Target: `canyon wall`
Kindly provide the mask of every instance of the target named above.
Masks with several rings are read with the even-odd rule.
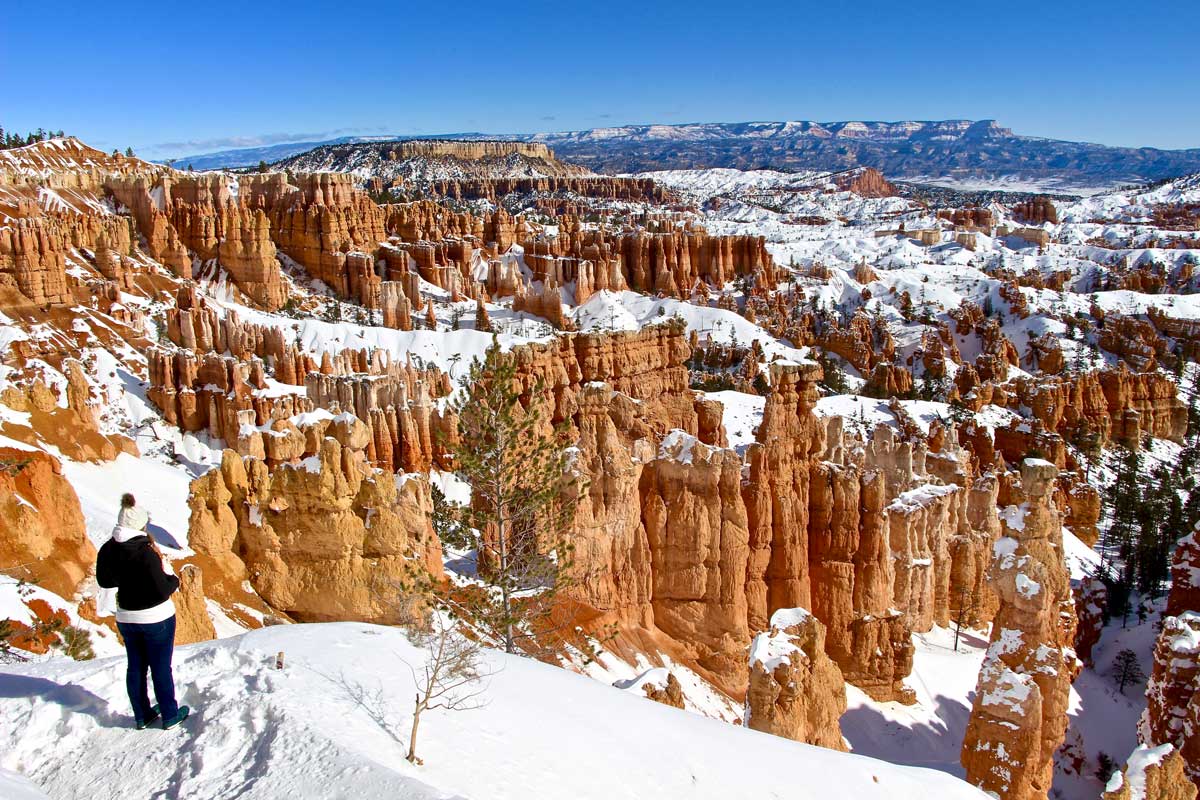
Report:
[[[1200,788],[1200,525],[1198,529],[1177,544],[1172,563],[1172,584],[1162,625],[1155,647],[1152,672],[1146,689],[1147,705],[1139,724],[1139,738],[1146,746],[1173,745],[1184,761],[1184,771],[1195,787]]]
[[[269,605],[299,621],[361,620],[392,623],[400,616],[401,581],[412,578],[415,567],[439,577],[442,573],[440,545],[429,522],[432,504],[428,480],[418,475],[399,476],[370,468],[365,451],[370,438],[365,425],[349,415],[333,419],[317,419],[301,426],[302,444],[294,460],[272,466],[263,460],[226,451],[220,466],[193,481],[190,497],[190,544],[206,569],[211,591],[229,592],[246,580]]]
[[[1019,486],[1010,488],[1010,504],[1001,512],[1002,534],[994,545],[990,579],[1001,601],[993,622],[991,642],[982,664],[974,702],[962,748],[962,759],[968,781],[1004,800],[1035,800],[1049,793],[1053,772],[1053,754],[1063,742],[1067,724],[1067,703],[1077,664],[1072,646],[1076,619],[1063,552],[1061,518],[1051,499],[1057,468],[1045,461],[1027,458],[1022,464]]]

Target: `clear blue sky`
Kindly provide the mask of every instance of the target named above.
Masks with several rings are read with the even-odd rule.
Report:
[[[748,2],[625,2],[353,2],[90,2],[10,0],[0,22],[0,122],[6,129],[61,128],[103,148],[133,146],[142,156],[161,157],[247,145],[352,134],[565,130],[632,123],[693,121],[994,118],[1018,133],[1132,146],[1200,147],[1200,4],[1197,0],[950,2]]]

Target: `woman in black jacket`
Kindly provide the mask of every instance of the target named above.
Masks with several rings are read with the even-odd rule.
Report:
[[[111,539],[100,548],[97,565],[97,583],[101,588],[117,588],[117,624],[127,651],[127,689],[138,729],[142,730],[161,716],[164,730],[178,725],[188,715],[189,707],[177,705],[171,668],[176,622],[174,604],[169,597],[179,588],[179,578],[164,571],[160,553],[144,530],[150,518],[137,506],[133,495],[125,494],[122,498],[122,511]],[[151,675],[158,704],[151,707],[147,691],[147,670]]]

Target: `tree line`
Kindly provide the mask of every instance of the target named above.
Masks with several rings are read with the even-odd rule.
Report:
[[[1111,616],[1125,617],[1131,610],[1130,596],[1134,591],[1144,597],[1160,597],[1169,579],[1171,557],[1179,540],[1190,532],[1200,519],[1200,486],[1196,474],[1200,461],[1200,375],[1198,372],[1190,393],[1187,434],[1176,464],[1157,463],[1148,467],[1142,450],[1124,447],[1112,456],[1115,478],[1102,494],[1106,523],[1098,547],[1101,557],[1100,577],[1105,581],[1109,596],[1107,613]]]
[[[26,146],[52,138],[61,138],[65,136],[63,130],[51,131],[41,128],[23,135],[17,132],[7,131],[0,126],[0,149],[9,149]]]

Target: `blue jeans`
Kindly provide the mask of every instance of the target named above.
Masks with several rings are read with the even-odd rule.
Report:
[[[143,624],[118,622],[118,628],[124,641],[127,653],[127,690],[136,720],[140,722],[148,720],[152,713],[147,691],[147,670],[151,674],[160,712],[164,720],[173,720],[178,714],[178,705],[175,697],[171,667],[177,618],[173,615],[162,622]]]

